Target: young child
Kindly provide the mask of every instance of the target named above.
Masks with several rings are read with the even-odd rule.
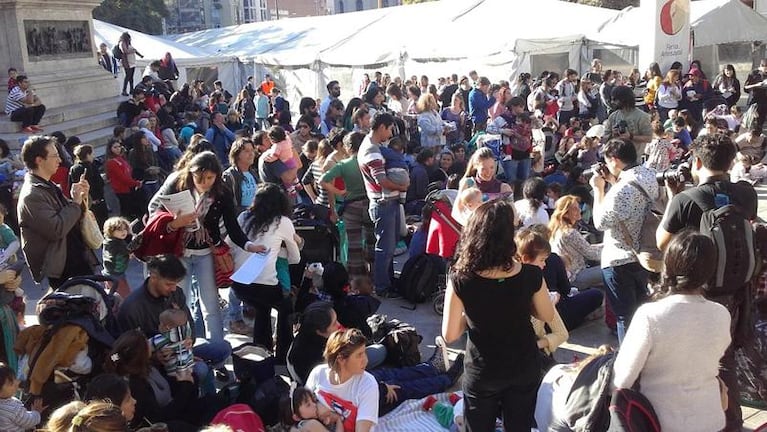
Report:
[[[105,221],[103,228],[104,240],[102,251],[103,264],[104,268],[103,273],[118,280],[117,292],[124,300],[130,293],[130,291],[125,274],[130,260],[127,237],[130,229],[128,220],[121,217],[111,217]]]
[[[404,184],[409,182],[409,168],[405,158],[405,151],[404,144],[399,137],[395,137],[390,140],[388,145],[380,147],[381,153],[385,161],[385,168],[388,178],[394,182],[400,184]],[[399,192],[399,199],[401,204],[405,203],[407,192]]]
[[[645,151],[646,159],[644,163],[645,167],[653,169],[660,172],[665,170],[670,167],[672,153],[674,152],[674,147],[666,137],[666,132],[657,119],[652,122],[653,136],[652,141],[646,146]]]
[[[678,110],[674,109],[672,109],[668,111],[668,118],[663,124],[664,131],[665,130],[672,130],[673,128],[674,121],[678,116]]]
[[[185,340],[190,332],[188,328],[188,318],[185,312],[180,309],[167,309],[160,314],[159,333],[148,340],[153,351],[157,350],[168,349],[172,350],[172,355],[168,357],[163,366],[168,375],[176,376],[191,369],[194,363],[194,357],[190,348],[186,346]]]
[[[722,117],[727,122],[729,131],[738,132],[742,121],[743,113],[741,108],[737,105],[733,105],[730,109],[730,113]]]
[[[474,211],[483,203],[484,199],[483,194],[480,189],[473,187],[469,187],[460,192],[457,197],[453,208],[451,214],[456,221],[465,226]]]
[[[16,79],[18,75],[18,73],[17,69],[13,68],[9,68],[8,71],[8,76],[9,76],[7,84],[8,88],[8,92],[9,92],[15,87],[16,87],[17,83]]]
[[[274,145],[267,151],[267,157],[272,156],[277,158],[281,162],[284,167],[280,175],[281,181],[291,197],[295,197],[298,190],[302,189],[298,176],[299,162],[295,155],[292,142],[289,136],[281,126],[274,126],[268,131],[268,136]]]
[[[0,270],[12,268],[13,265],[17,263],[18,259],[16,254],[19,250],[20,244],[19,240],[12,229],[6,224],[4,220],[8,212],[4,205],[0,203]],[[0,296],[0,301],[4,304],[8,304],[15,313],[17,322],[20,328],[23,328],[25,324],[24,315],[25,309],[24,292],[20,287],[12,291],[4,291]]]
[[[15,396],[18,391],[20,382],[15,376],[14,372],[4,363],[0,363],[0,431],[21,431],[34,428],[41,421],[41,417],[40,413],[45,410],[42,397],[35,398],[32,404],[32,410],[27,411],[23,403]]]
[[[280,406],[280,415],[284,426],[289,427],[290,432],[304,432],[325,431],[344,432],[343,418],[319,402],[312,391],[304,387],[297,387],[291,389],[289,396],[282,399]]]

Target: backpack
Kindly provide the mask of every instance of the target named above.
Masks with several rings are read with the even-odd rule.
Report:
[[[383,338],[378,342],[386,347],[387,352],[386,361],[394,366],[401,367],[415,366],[421,362],[421,357],[419,349],[419,345],[422,340],[422,336],[420,336],[412,325],[395,319],[386,323],[387,332]]]
[[[279,414],[279,405],[282,398],[289,395],[290,387],[280,376],[275,376],[259,384],[253,395],[247,403],[254,412],[259,415],[264,424],[271,426],[276,424],[280,421]]]
[[[422,303],[428,299],[436,289],[438,282],[439,272],[438,257],[426,253],[410,258],[405,262],[398,281],[399,292],[405,299],[414,304]]]
[[[637,189],[648,201],[639,235],[639,248],[632,249],[640,264],[645,269],[654,273],[661,273],[663,265],[663,253],[658,249],[656,241],[656,232],[659,226],[663,216],[663,212],[654,209],[654,201],[644,189],[635,181],[630,181],[628,184]],[[629,246],[634,244],[629,233],[628,228],[621,220],[617,226],[623,239]]]
[[[659,419],[650,402],[646,397],[639,392],[632,389],[622,388],[614,391],[612,395],[609,408],[610,418],[610,426],[607,432],[660,432],[661,430]]]
[[[114,45],[112,50],[112,54],[114,58],[118,60],[122,60],[123,58],[123,53],[119,46],[119,42],[118,44]]]
[[[565,414],[564,419],[569,429],[575,432],[606,431],[610,423],[609,404],[611,399],[610,390],[613,373],[613,366],[616,354],[612,352],[595,358],[581,368],[573,383],[565,405]]]
[[[211,425],[224,425],[228,426],[235,432],[264,432],[265,428],[262,420],[248,405],[240,403],[231,405],[218,412],[211,422]]]
[[[714,276],[705,288],[706,295],[710,297],[731,296],[742,291],[743,286],[751,281],[756,272],[757,262],[757,252],[754,239],[754,231],[750,222],[740,207],[731,203],[717,207],[712,205],[699,193],[688,193],[694,202],[703,210],[699,228],[699,232],[708,236],[714,243],[718,256],[718,265]],[[714,201],[728,199],[727,182],[717,182],[716,185],[721,192],[717,193]]]

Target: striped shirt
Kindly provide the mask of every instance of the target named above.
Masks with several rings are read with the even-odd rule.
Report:
[[[399,192],[391,190],[384,190],[380,183],[386,177],[385,164],[385,160],[380,150],[380,145],[372,143],[370,135],[367,135],[361,145],[357,155],[358,163],[362,174],[367,195],[370,200],[374,201],[389,198],[394,198],[399,196]]]
[[[22,402],[14,397],[4,399],[0,399],[0,431],[14,431],[30,429],[39,423],[41,419],[39,413],[35,411],[27,411]]]
[[[5,113],[9,115],[13,112],[25,106],[22,102],[27,96],[27,91],[23,90],[18,86],[15,86],[9,93],[7,97],[6,105],[5,109]]]

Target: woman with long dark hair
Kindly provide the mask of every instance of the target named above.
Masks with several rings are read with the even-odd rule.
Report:
[[[354,97],[350,100],[346,106],[343,117],[343,125],[344,129],[350,132],[354,130],[354,125],[353,116],[355,111],[364,105],[363,99]]]
[[[724,306],[706,299],[704,295],[704,287],[712,278],[717,265],[717,254],[713,242],[706,235],[688,230],[678,234],[671,240],[665,253],[660,299],[640,306],[635,313],[615,361],[613,381],[616,388],[632,388],[638,382],[642,392],[653,405],[663,430],[671,432],[693,430],[702,432],[723,430],[725,422],[723,387],[718,378],[721,358],[730,344],[730,314]],[[694,362],[688,355],[695,352]]]
[[[495,429],[495,420],[500,408],[506,432],[530,431],[540,373],[536,337],[530,321],[530,314],[541,321],[550,322],[555,315],[541,268],[515,261],[516,249],[514,238],[514,210],[512,204],[504,200],[494,200],[481,205],[474,213],[462,231],[455,262],[448,279],[442,325],[442,335],[448,343],[455,341],[468,331],[466,350],[467,356],[463,385],[467,430],[490,431]]]
[[[110,184],[120,204],[120,215],[132,220],[143,216],[145,208],[146,200],[142,200],[143,194],[139,191],[142,185],[140,181],[133,178],[131,164],[125,159],[125,149],[120,141],[113,139],[107,144],[106,156],[105,171]],[[134,136],[143,136],[143,133],[137,131]]]
[[[166,52],[163,57],[160,61],[160,68],[158,72],[158,77],[162,80],[168,85],[171,92],[175,91],[176,86],[175,83],[179,78],[179,71],[175,62],[170,52]]]
[[[133,177],[142,183],[142,191],[144,195],[143,202],[148,202],[160,187],[160,180],[161,169],[155,153],[152,149],[151,144],[144,132],[139,131],[130,136],[127,141],[130,145],[131,149],[128,155],[128,160],[131,166]]]
[[[170,175],[149,203],[149,213],[153,213],[163,206],[160,197],[186,191],[190,192],[195,208],[193,213],[176,215],[175,219],[169,223],[169,229],[174,230],[184,229],[184,251],[181,259],[188,272],[180,285],[188,301],[190,310],[195,310],[195,299],[199,299],[205,330],[205,338],[212,341],[222,341],[224,337],[223,324],[223,315],[219,305],[212,251],[215,247],[223,244],[220,228],[222,219],[230,239],[238,247],[254,252],[262,251],[262,248],[250,243],[237,222],[234,201],[231,192],[227,192],[222,179],[222,168],[215,153],[206,151],[193,157],[184,167]],[[199,317],[195,312],[196,324],[200,324]],[[196,278],[196,284],[191,283]]]
[[[728,108],[737,104],[741,94],[741,85],[738,79],[733,64],[726,64],[721,73],[714,79],[713,87],[727,102]]]
[[[143,57],[132,45],[131,41],[131,37],[128,32],[124,32],[119,39],[119,48],[122,53],[121,63],[125,73],[125,76],[122,89],[122,96],[128,96],[132,93],[134,86],[134,76],[136,65],[136,56]]]
[[[278,184],[263,183],[259,185],[250,208],[239,216],[238,221],[241,228],[252,242],[262,245],[267,249],[265,262],[261,273],[250,284],[244,284],[235,282],[232,286],[238,298],[253,306],[255,313],[253,335],[254,342],[271,350],[275,344],[272,338],[271,315],[271,308],[278,308],[276,352],[278,360],[284,360],[290,343],[291,333],[288,317],[292,310],[289,299],[290,291],[283,288],[278,277],[277,260],[282,253],[289,264],[296,264],[300,262],[299,242],[304,243],[297,235],[290,217],[292,208],[288,197]],[[243,266],[251,254],[238,250],[233,256],[235,260],[235,269]]]

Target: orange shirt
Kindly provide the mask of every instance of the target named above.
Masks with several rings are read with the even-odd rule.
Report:
[[[274,81],[268,81],[264,80],[261,84],[261,87],[263,91],[266,95],[270,95],[271,94],[271,90],[275,87],[275,85]]]

